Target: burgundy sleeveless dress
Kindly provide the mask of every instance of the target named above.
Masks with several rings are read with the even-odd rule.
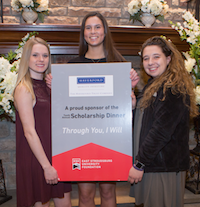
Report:
[[[19,116],[18,112],[16,110],[16,172],[17,194],[17,207],[28,207],[33,205],[39,201],[44,203],[49,201],[52,198],[59,198],[63,197],[65,192],[71,191],[71,183],[60,182],[56,185],[51,185],[46,183],[43,170],[41,166],[35,157],[30,148],[24,134],[21,122]],[[35,121],[35,127],[40,139],[45,152],[51,163],[51,111],[50,92],[43,80],[38,80],[32,79],[34,92],[36,97],[36,103],[33,109],[34,113]]]

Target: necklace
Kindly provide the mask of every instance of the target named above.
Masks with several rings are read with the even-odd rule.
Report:
[[[98,63],[101,59],[102,58],[98,59],[91,59],[93,63]]]

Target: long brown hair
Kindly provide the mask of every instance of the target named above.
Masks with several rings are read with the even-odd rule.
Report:
[[[111,35],[111,33],[106,20],[99,12],[90,12],[84,17],[82,22],[80,34],[79,49],[79,56],[84,56],[88,50],[88,43],[85,41],[84,34],[86,20],[90,17],[94,17],[94,16],[98,17],[101,21],[103,25],[104,29],[105,37],[103,43],[105,56],[107,62],[124,62],[126,61],[124,57],[118,52],[114,46],[113,41]]]
[[[44,78],[45,76],[45,75],[51,72],[51,61],[50,50],[48,45],[45,40],[42,39],[38,37],[33,37],[27,41],[23,48],[23,50],[21,58],[19,67],[18,76],[15,88],[20,84],[24,84],[29,92],[30,92],[33,98],[34,99],[35,99],[35,95],[33,90],[32,83],[29,70],[29,62],[31,54],[32,49],[35,44],[41,44],[47,47],[49,55],[49,62],[48,67],[44,74]]]
[[[163,38],[158,36],[154,36],[154,37],[147,39],[142,46],[141,55],[142,58],[141,63],[142,68],[144,69],[142,64],[143,60],[143,52],[146,47],[149,46],[155,45],[161,48],[166,57],[171,56],[171,60],[168,65],[167,68],[161,76],[155,78],[149,86],[145,91],[143,97],[141,101],[141,107],[144,108],[148,107],[152,101],[153,95],[156,91],[157,92],[160,87],[163,87],[163,92],[164,96],[162,100],[163,101],[165,100],[166,92],[167,89],[170,89],[173,94],[178,94],[182,95],[183,99],[184,103],[185,102],[186,96],[189,95],[190,99],[190,106],[188,106],[190,110],[190,118],[194,117],[198,115],[198,108],[196,104],[196,98],[194,90],[195,86],[190,75],[188,73],[185,68],[183,56],[181,54],[174,45],[173,43],[168,41]]]

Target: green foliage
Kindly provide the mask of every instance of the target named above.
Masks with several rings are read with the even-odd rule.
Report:
[[[14,58],[15,60],[15,58],[17,54],[11,50],[10,49],[10,53],[9,51],[7,55],[1,55],[6,59],[7,59],[11,64]]]
[[[45,11],[43,12],[39,12],[38,14],[38,18],[43,24],[44,20],[44,16],[46,15],[50,15],[48,13],[48,11]]]
[[[155,17],[159,20],[159,21],[164,22],[164,16],[163,15],[159,15]]]
[[[136,20],[141,21],[141,16],[142,12],[140,10],[139,12],[134,15],[135,16],[130,15],[130,22],[132,20],[134,24],[135,19]]]

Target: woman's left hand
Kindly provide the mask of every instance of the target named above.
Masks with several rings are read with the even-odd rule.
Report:
[[[136,71],[132,68],[130,72],[130,76],[132,88],[134,88],[137,84],[138,83],[140,78],[139,77]]]
[[[131,184],[140,182],[142,179],[144,172],[145,171],[142,171],[138,170],[133,167],[132,166],[129,172],[128,182],[132,183]]]
[[[132,102],[132,109],[135,109],[136,105],[136,97],[134,93],[134,92],[133,90],[131,94]]]

